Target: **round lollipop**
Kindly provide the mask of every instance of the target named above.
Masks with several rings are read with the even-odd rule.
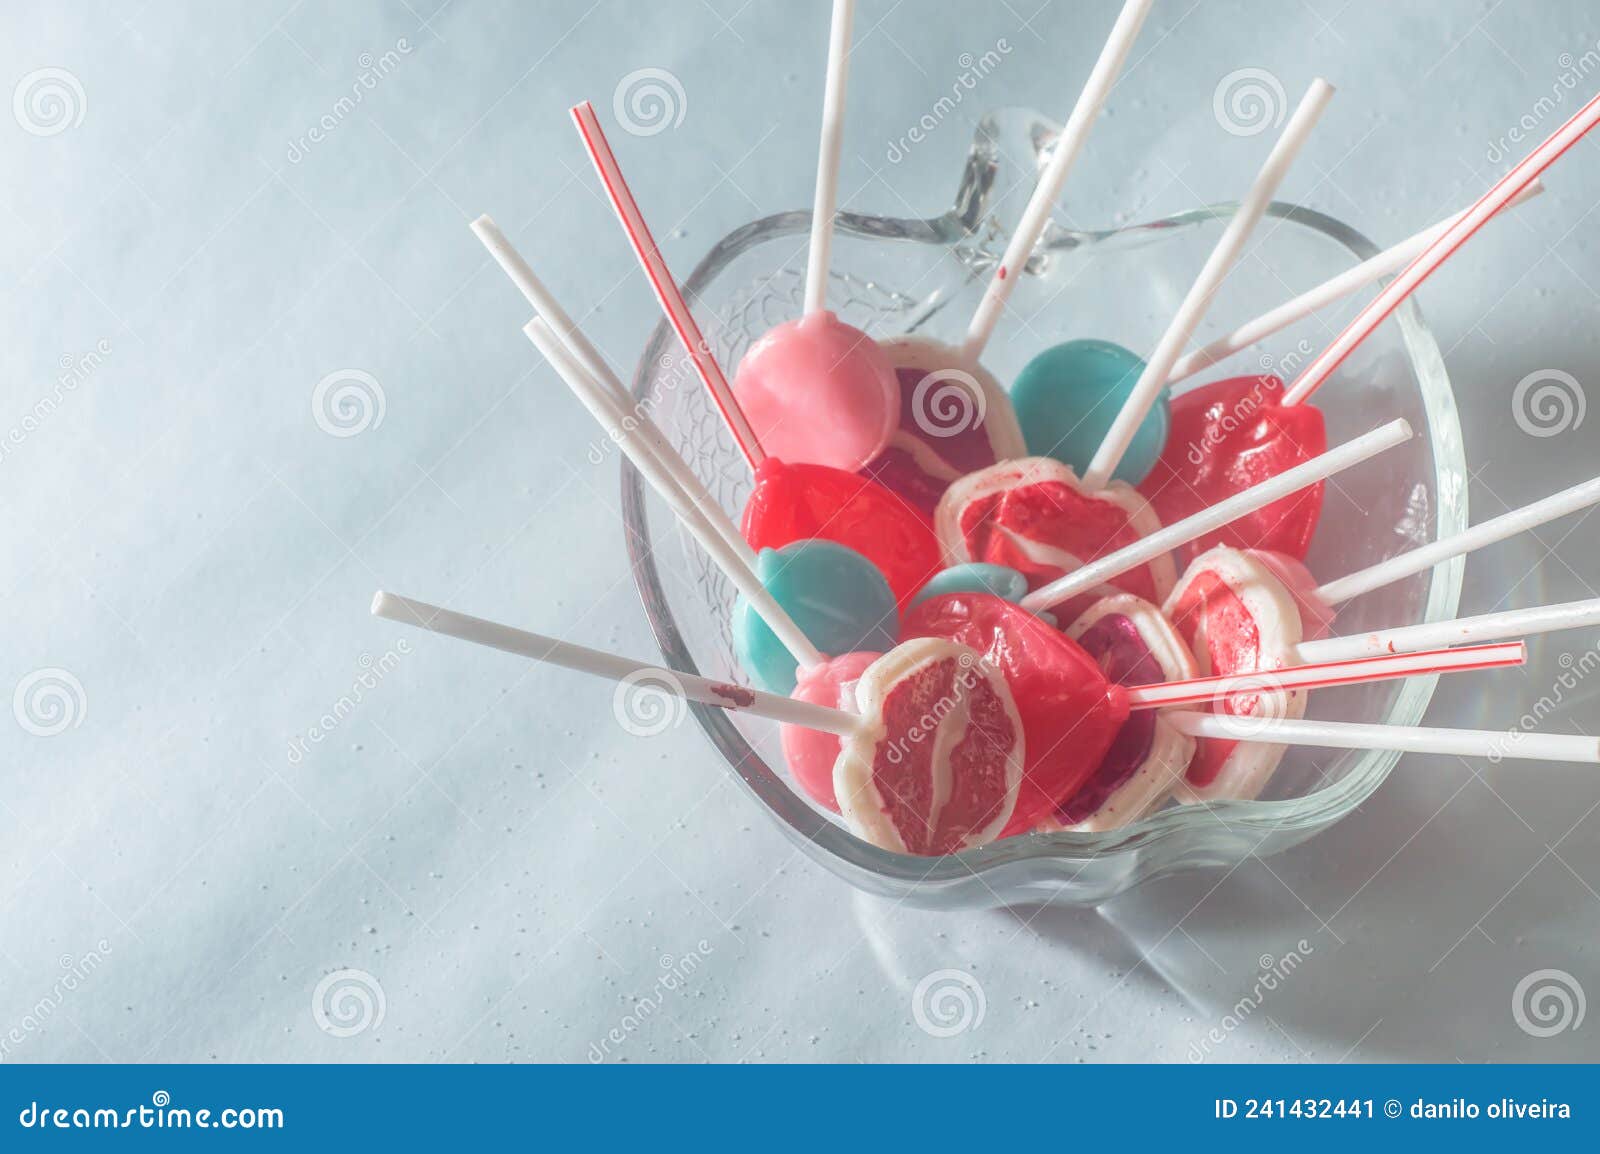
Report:
[[[904,337],[885,342],[884,349],[896,369],[900,393],[900,421],[888,450],[867,469],[869,475],[930,513],[949,483],[961,475],[1023,454],[1028,451],[1007,393],[979,362],[1020,274],[1048,224],[1053,207],[1151,7],[1152,0],[1126,1],[1064,127],[1054,143],[1052,154],[988,283],[959,349],[921,337]]]
[[[899,625],[895,598],[883,576],[861,554],[830,541],[812,539],[796,541],[779,549],[764,549],[756,556],[756,575],[769,594],[785,609],[803,633],[824,653],[849,653],[860,650],[882,653],[892,646]],[[735,604],[731,623],[735,654],[742,668],[766,689],[788,694],[796,689],[797,661],[751,603],[741,597]]]
[[[886,448],[898,422],[900,391],[892,363],[873,339],[827,310],[825,300],[836,199],[854,0],[834,0],[827,65],[823,117],[803,317],[775,327],[752,344],[736,370],[732,390],[766,452],[788,461],[819,464],[850,471],[862,469]]]

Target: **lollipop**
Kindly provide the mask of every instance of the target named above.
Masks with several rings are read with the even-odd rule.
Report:
[[[1356,638],[1322,640],[1340,603],[1426,570],[1435,565],[1600,502],[1599,477],[1449,537],[1409,551],[1348,576],[1319,586],[1297,559],[1264,551],[1213,547],[1190,564],[1164,610],[1195,653],[1202,672],[1243,677],[1267,673],[1308,661],[1418,648],[1454,640],[1478,640],[1584,623],[1590,606],[1583,604],[1363,635]],[[1253,799],[1265,786],[1283,753],[1281,746],[1257,744],[1236,748],[1228,741],[1204,741],[1196,755],[1181,793],[1192,800]],[[1295,718],[1303,711],[1304,701],[1268,690],[1257,700],[1236,702],[1238,714]]]
[[[1203,440],[1189,443],[1175,430],[1160,466],[1145,485],[1154,502],[1176,512],[1194,498],[1183,492],[1191,467],[1202,463],[1175,458],[1176,446],[1206,443],[1207,429],[1213,430],[1215,463],[1205,464],[1204,499],[1214,499],[1232,486],[1259,478],[1265,470],[1293,461],[1298,452],[1295,435],[1307,436],[1307,448],[1313,450],[1322,420],[1303,411],[1307,400],[1379,325],[1464,243],[1504,208],[1530,196],[1540,174],[1600,121],[1600,96],[1596,96],[1494,185],[1475,204],[1438,230],[1423,250],[1372,299],[1286,390],[1274,380],[1264,391],[1266,402],[1256,414],[1265,425],[1252,419],[1230,436],[1216,430],[1241,388],[1236,380],[1204,388],[1187,404],[1190,425],[1198,428]],[[1235,535],[1215,539],[1249,547],[1271,547],[1303,557],[1321,507],[1320,499],[1303,502],[1287,512],[1289,520],[1241,527]],[[1259,454],[1259,463],[1233,467],[1229,457],[1247,458]]]
[[[823,119],[803,317],[775,327],[752,344],[735,372],[733,393],[766,451],[792,463],[814,463],[854,472],[875,459],[887,446],[897,424],[901,394],[892,363],[873,339],[826,309],[825,297],[834,217],[854,0],[834,0],[826,77]]]
[[[766,455],[660,254],[589,102],[572,108],[572,116],[609,199],[673,329],[755,474],[755,485],[743,519],[744,534],[753,548],[778,548],[803,538],[823,537],[861,553],[881,571],[902,603],[939,567],[937,543],[925,518],[913,507],[868,479],[821,464],[783,462]]]
[[[904,620],[902,640],[932,636],[960,644],[983,654],[986,665],[1001,672],[1014,700],[1026,740],[1027,755],[1015,807],[1004,833],[1008,835],[1030,830],[1075,793],[1102,760],[1128,713],[1120,692],[1106,681],[1094,659],[1064,634],[1019,607],[988,594],[957,594],[934,597],[913,609]]]
[[[964,474],[1026,453],[1026,445],[1004,389],[979,361],[1019,276],[1049,221],[1051,211],[1151,7],[1152,0],[1127,0],[1053,149],[1052,155],[986,288],[959,349],[923,337],[903,337],[883,343],[898,376],[901,405],[899,425],[886,452],[868,467],[867,474],[930,513],[951,481]]]
[[[883,849],[920,855],[948,854],[992,841],[1006,828],[1016,804],[1025,756],[1024,729],[1011,693],[999,675],[986,667],[977,653],[964,646],[933,638],[908,641],[877,660],[860,675],[855,694],[861,726],[841,739],[841,752],[834,770],[834,790],[844,817],[855,833]]]
[[[862,555],[829,540],[798,540],[779,549],[763,549],[756,558],[756,574],[771,596],[788,611],[804,634],[824,652],[847,653],[858,650],[882,652],[892,646],[898,625],[895,597],[884,578]],[[740,664],[760,685],[775,692],[790,693],[796,687],[797,663],[792,654],[749,602],[741,598],[734,607],[732,621],[734,649]]]
[[[1098,832],[1126,825],[1156,808],[1183,778],[1195,750],[1195,740],[1169,724],[1163,711],[1141,711],[1130,715],[1090,777],[1040,824],[1039,830],[1066,829],[1082,832]],[[1126,685],[1195,679],[1200,674],[1192,653],[1157,607],[1142,598],[1122,594],[1096,601],[1066,632],[1098,662],[1112,683]]]

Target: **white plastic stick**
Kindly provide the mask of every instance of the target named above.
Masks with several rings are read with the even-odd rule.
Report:
[[[971,321],[963,344],[963,357],[970,362],[978,361],[1032,252],[1044,230],[1069,173],[1111,91],[1154,0],[1127,0],[1056,143],[1049,163],[1036,186]]]
[[[859,719],[843,711],[672,670],[459,613],[434,605],[382,591],[376,593],[370,610],[373,615],[539,661],[620,682],[633,681],[653,692],[662,692],[691,701],[847,736],[860,726]]]
[[[837,203],[837,182],[845,116],[845,100],[855,0],[833,0],[817,178],[815,190],[804,304],[805,314],[820,312],[825,308],[832,235]]]
[[[1185,519],[1165,527],[1116,552],[1084,566],[1026,595],[1019,604],[1033,612],[1047,609],[1187,543],[1234,520],[1410,439],[1413,431],[1405,420],[1399,418],[1269,479],[1241,491]]]
[[[1477,671],[1521,665],[1526,662],[1526,645],[1519,641],[1487,645],[1436,649],[1427,651],[1323,662],[1228,676],[1216,676],[1132,687],[1128,691],[1130,708],[1137,710],[1212,702],[1237,695],[1322,688],[1445,673]]]
[[[1416,625],[1303,642],[1296,647],[1297,659],[1304,663],[1329,661],[1471,643],[1480,643],[1509,637],[1528,636],[1578,628],[1600,626],[1600,598],[1590,599],[1493,613],[1438,623]]]
[[[675,484],[701,509],[718,508],[717,502],[684,459],[678,454],[640,402],[635,402],[608,363],[487,214],[472,222],[471,229],[526,299],[595,380],[602,384],[640,432],[645,448],[671,476]],[[756,555],[730,520],[712,518],[712,524],[725,541],[752,567]]]
[[[609,200],[667,318],[752,469],[766,457],[758,439],[733,394],[732,389],[665,262],[610,147],[591,104],[586,101],[569,110]]]
[[[1082,481],[1091,491],[1103,488],[1110,480],[1139,427],[1169,379],[1174,366],[1212,302],[1213,297],[1243,251],[1248,238],[1270,204],[1275,193],[1333,94],[1333,87],[1320,78],[1312,83],[1177,311],[1086,470]]]
[[[697,541],[789,651],[801,667],[809,669],[823,663],[823,656],[766,588],[751,567],[729,547],[711,522],[727,515],[717,506],[703,509],[678,489],[651,454],[642,450],[637,437],[621,422],[625,417],[606,390],[593,379],[542,318],[534,318],[523,331],[601,425],[618,443],[648,482],[669,505]]]
[[[1420,232],[1265,313],[1180,359],[1168,377],[1168,384],[1173,385],[1271,336],[1328,305],[1401,270],[1463,216],[1467,209]],[[1534,180],[1505,207],[1516,207],[1545,191],[1542,182]]]
[[[1408,551],[1320,587],[1315,592],[1328,604],[1335,605],[1423,571],[1446,560],[1468,553],[1600,502],[1600,478],[1595,478],[1451,536]]]
[[[1491,218],[1600,121],[1600,96],[1596,96],[1509,172],[1390,283],[1356,316],[1341,334],[1310,363],[1285,393],[1282,404],[1297,404],[1307,399],[1391,312]]]
[[[1600,763],[1600,738],[1571,735],[1538,734],[1516,730],[1503,731],[1435,728],[1285,719],[1266,719],[1176,710],[1163,714],[1163,720],[1190,737],[1347,749],[1373,749],[1511,760],[1525,759],[1570,762]]]

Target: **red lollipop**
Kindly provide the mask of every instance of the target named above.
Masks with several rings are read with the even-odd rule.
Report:
[[[753,549],[780,548],[797,540],[819,538],[841,544],[865,556],[881,571],[902,607],[942,566],[940,546],[928,521],[905,501],[878,484],[856,474],[816,464],[789,464],[767,457],[755,468],[755,487],[744,509],[742,531]]]
[[[1015,702],[1025,736],[1023,777],[1014,811],[1001,837],[1032,830],[1079,789],[1102,761],[1128,715],[1129,705],[1124,688],[1108,682],[1098,662],[1075,642],[1022,608],[989,594],[954,593],[931,598],[914,608],[904,620],[902,638],[938,637],[964,645],[982,654],[986,665],[1001,672]]]
[[[1138,489],[1150,500],[1163,524],[1170,524],[1323,453],[1328,446],[1322,413],[1308,404],[1283,405],[1283,381],[1272,375],[1219,380],[1186,392],[1170,403],[1170,432],[1160,460]],[[1323,485],[1321,481],[1201,537],[1177,551],[1182,565],[1214,546],[1269,550],[1299,559],[1305,558],[1322,508]]]

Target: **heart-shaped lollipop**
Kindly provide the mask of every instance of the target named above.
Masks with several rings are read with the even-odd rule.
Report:
[[[942,568],[940,545],[926,519],[903,500],[869,479],[825,466],[787,463],[768,457],[755,470],[754,488],[743,512],[742,531],[754,549],[776,549],[802,539],[821,538],[848,547],[865,557],[883,574],[899,603],[905,605],[926,580]]]
[[[856,683],[856,707],[862,721],[858,730],[842,739],[833,785],[841,812],[855,833],[882,848],[919,855],[954,853],[995,839],[1012,818],[1025,758],[1024,728],[1006,682],[972,649],[934,637],[903,643],[864,669]]]
[[[1139,489],[1149,499],[1164,523],[1171,523],[1323,453],[1328,445],[1322,412],[1311,405],[1281,405],[1283,382],[1272,375],[1219,380],[1182,394],[1171,403],[1171,431],[1164,452]],[[1178,551],[1184,564],[1215,545],[1268,550],[1303,560],[1308,550],[1322,507],[1323,487],[1320,483],[1279,500],[1202,537]]]
[[[1299,719],[1305,712],[1306,692],[1270,688],[1272,672],[1298,663],[1297,646],[1324,629],[1326,618],[1316,614],[1315,582],[1294,559],[1219,546],[1199,557],[1185,572],[1163,610],[1194,654],[1201,676],[1242,677],[1265,675],[1261,692],[1232,694],[1223,701],[1222,709],[1231,716],[1267,719]],[[1281,745],[1208,739],[1200,741],[1178,793],[1187,801],[1207,801],[1221,798],[1254,799],[1269,780],[1285,751]]]
[[[1195,740],[1175,730],[1157,710],[1132,712],[1092,775],[1079,790],[1058,807],[1042,828],[1062,828],[1085,832],[1109,830],[1128,824],[1156,808],[1180,782],[1195,752]],[[1143,599],[1124,594],[1096,601],[1066,632],[1097,660],[1112,683],[1128,686],[1187,680],[1200,676],[1193,655],[1157,607]]]
[[[1097,662],[1073,641],[1022,608],[988,594],[949,594],[923,602],[908,614],[901,629],[903,638],[934,637],[956,642],[982,653],[986,664],[1002,674],[1014,700],[1026,739],[1027,759],[1014,813],[1005,828],[1005,836],[1034,828],[1077,791],[1100,764],[1129,711],[1123,689],[1108,683]]]
[[[947,557],[954,563],[979,561],[1016,569],[1036,588],[1152,534],[1161,527],[1145,498],[1119,481],[1096,491],[1085,490],[1071,468],[1052,458],[1031,457],[1001,463],[960,480],[949,489],[936,514],[935,527]],[[1116,588],[1153,600],[1161,600],[1177,576],[1170,557],[1163,554],[1112,579]],[[1072,605],[1063,610],[1068,620],[1074,615]]]

